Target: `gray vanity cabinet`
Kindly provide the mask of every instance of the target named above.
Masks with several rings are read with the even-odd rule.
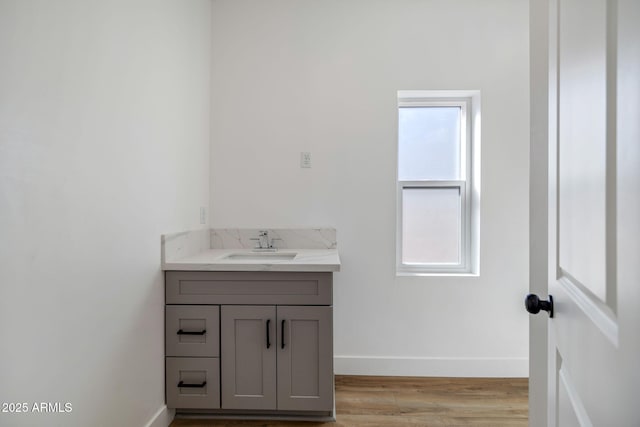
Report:
[[[230,272],[166,271],[167,406],[179,412],[218,415],[258,415],[314,418],[332,416],[334,399],[333,364],[332,278],[331,272]],[[180,381],[192,387],[176,387]]]

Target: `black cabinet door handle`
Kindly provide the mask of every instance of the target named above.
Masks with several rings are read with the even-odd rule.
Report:
[[[271,344],[270,341],[270,323],[271,319],[268,319],[266,323],[266,345],[267,349],[269,349]]]
[[[281,323],[281,349],[284,349],[285,347],[285,342],[284,338],[285,332],[285,320],[283,319]]]
[[[204,381],[200,384],[186,384],[182,381],[181,381],[178,383],[178,387],[183,388],[204,388],[208,382]]]
[[[551,294],[548,301],[540,300],[538,296],[534,294],[529,294],[525,299],[525,307],[528,312],[532,314],[537,314],[542,310],[548,312],[550,318],[554,318],[554,309],[553,298]]]
[[[206,333],[206,329],[205,329],[201,331],[184,331],[181,329],[180,328],[177,332],[178,335],[205,335]]]

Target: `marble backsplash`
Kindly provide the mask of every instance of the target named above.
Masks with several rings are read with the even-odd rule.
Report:
[[[210,233],[210,229],[204,229],[161,235],[161,254],[163,262],[171,262],[194,255],[209,249],[211,244]]]
[[[273,239],[273,246],[280,249],[333,249],[337,248],[336,231],[334,228],[287,229],[277,229],[262,228],[258,229],[211,229],[211,249],[253,249],[256,245],[256,241],[250,239],[258,237],[259,231],[263,230],[267,230],[269,234],[269,238]]]

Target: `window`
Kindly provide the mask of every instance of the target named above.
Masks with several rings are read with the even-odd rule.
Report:
[[[401,275],[428,274],[477,274],[478,270],[479,182],[479,146],[479,94],[475,92],[465,92],[399,91],[398,96],[398,157],[397,180],[398,202],[397,227],[397,273]]]

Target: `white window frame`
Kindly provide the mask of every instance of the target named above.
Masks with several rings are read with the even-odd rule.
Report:
[[[398,114],[401,108],[424,107],[460,107],[461,120],[460,139],[460,180],[400,180],[398,162],[396,175],[397,187],[396,274],[400,276],[407,275],[479,275],[479,258],[477,241],[479,236],[479,230],[472,230],[479,227],[479,193],[474,185],[475,169],[479,169],[479,164],[474,169],[475,138],[479,139],[479,124],[475,125],[472,115],[480,112],[476,108],[474,94],[461,94],[455,90],[445,93],[426,91],[398,91]],[[460,190],[460,234],[458,263],[403,263],[403,223],[403,189],[456,188]],[[399,154],[399,140],[396,146]],[[477,96],[479,105],[479,92]]]

